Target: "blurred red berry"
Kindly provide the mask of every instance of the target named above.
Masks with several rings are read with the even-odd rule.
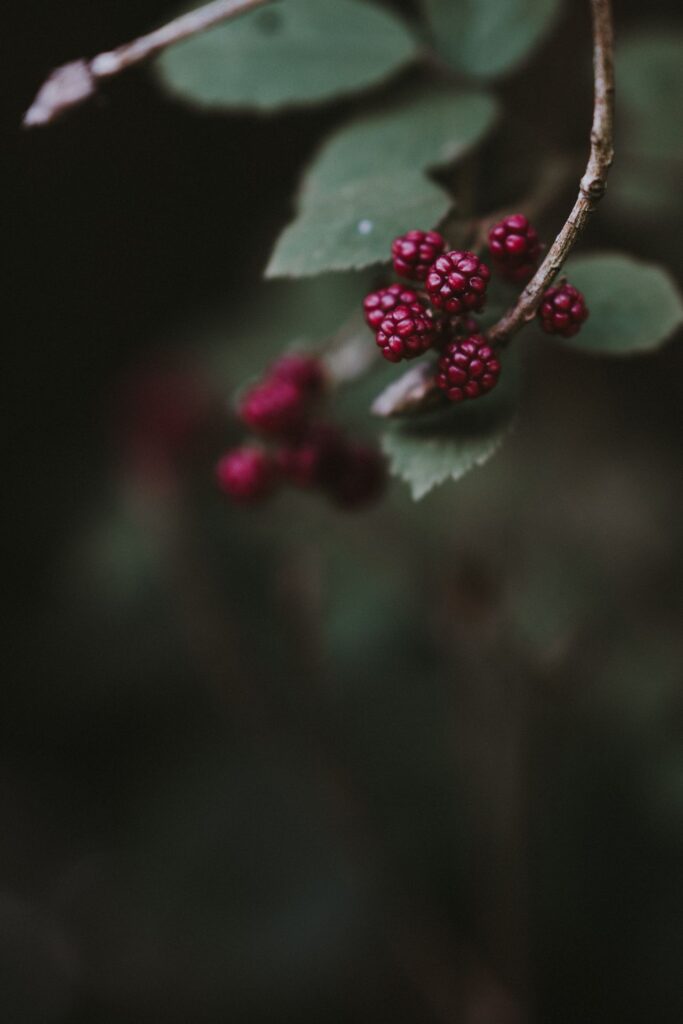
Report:
[[[385,490],[387,482],[387,473],[385,459],[377,449],[367,445],[358,443],[351,443],[346,446],[342,456],[336,464],[335,478],[329,484],[327,489],[331,498],[338,506],[349,510],[368,505],[379,498]]]
[[[295,486],[303,488],[322,487],[334,479],[337,467],[344,455],[345,443],[339,430],[327,425],[319,424],[312,428],[300,439],[280,449],[276,457],[278,466],[283,478]]]
[[[325,383],[325,373],[321,362],[317,357],[300,353],[289,353],[280,357],[270,368],[269,377],[288,382],[299,388],[309,396],[317,395],[323,390]]]
[[[308,409],[309,398],[301,387],[288,380],[272,377],[252,387],[243,397],[239,405],[239,414],[244,423],[255,431],[275,435],[290,435],[300,430],[303,426]]]
[[[259,447],[245,446],[228,452],[217,463],[215,472],[218,485],[223,492],[237,502],[256,503],[268,497],[274,490],[278,477],[277,468],[271,456]]]

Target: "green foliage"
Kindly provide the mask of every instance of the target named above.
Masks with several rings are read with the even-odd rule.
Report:
[[[526,58],[553,24],[561,6],[561,0],[467,0],[424,0],[424,8],[432,29],[435,45],[445,59],[458,71],[467,75],[483,78],[495,77],[513,69]]]
[[[428,90],[408,101],[346,124],[330,138],[310,167],[301,190],[298,216],[279,238],[266,272],[269,277],[314,275],[326,270],[359,268],[387,260],[391,242],[396,235],[417,225],[427,227],[439,222],[453,203],[447,192],[426,177],[424,171],[453,163],[480,141],[494,123],[497,108],[493,99],[482,93],[449,89]]]
[[[405,26],[388,13],[372,4],[355,0],[289,0],[274,8],[258,9],[170,48],[157,62],[162,79],[171,90],[187,100],[208,107],[271,110],[288,105],[321,102],[364,89],[380,82],[416,56],[417,44]]]
[[[608,355],[625,355],[657,349],[683,322],[683,302],[674,282],[666,269],[619,253],[599,253],[570,259],[566,266],[567,279],[584,293],[590,314],[578,335],[571,339],[562,339],[562,343],[582,351]]]
[[[633,34],[620,42],[616,55],[619,96],[617,107],[617,121],[620,157],[613,170],[610,185],[610,197],[620,214],[663,217],[678,204],[683,163],[683,136],[680,125],[680,113],[683,102],[683,37],[681,33],[659,32]]]
[[[681,109],[683,105],[683,35],[669,32],[645,34],[641,32],[621,42],[617,52],[617,75],[619,86],[619,112],[624,127],[620,143],[625,151],[662,158],[683,158],[683,134],[680,129]]]
[[[431,415],[420,416],[387,430],[382,439],[382,446],[390,461],[390,472],[410,485],[413,498],[418,500],[425,496],[435,487],[449,480],[457,481],[472,469],[487,462],[498,450],[513,420],[518,390],[518,362],[507,358],[500,384],[491,394],[472,403],[468,403]]]

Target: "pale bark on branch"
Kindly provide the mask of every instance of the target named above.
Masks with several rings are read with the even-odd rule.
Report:
[[[214,0],[212,2],[183,14],[160,28],[152,32],[88,60],[82,59],[70,62],[55,69],[41,87],[33,103],[23,118],[24,127],[43,126],[57,119],[68,110],[86,101],[96,93],[101,79],[110,78],[158,54],[166,48],[207,30],[222,22],[273,0]]]

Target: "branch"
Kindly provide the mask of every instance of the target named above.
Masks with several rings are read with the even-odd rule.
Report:
[[[158,29],[111,51],[104,52],[88,61],[80,59],[61,66],[54,70],[41,87],[33,103],[23,118],[24,127],[42,126],[55,120],[69,109],[80,104],[96,94],[100,79],[112,77],[157,54],[166,48],[215,26],[221,22],[273,0],[214,0],[205,5],[180,16]]]
[[[614,69],[613,64],[613,29],[611,9],[611,0],[590,0],[593,20],[594,106],[590,154],[586,170],[581,180],[578,197],[568,218],[539,269],[521,294],[516,304],[487,332],[491,343],[505,343],[530,320],[534,317],[546,289],[550,286],[582,232],[590,215],[605,192],[606,180],[613,158]]]
[[[590,0],[593,26],[594,102],[590,153],[585,172],[580,182],[578,197],[568,218],[535,275],[520,295],[516,303],[486,334],[493,344],[504,345],[535,316],[545,290],[549,287],[564,263],[582,231],[590,215],[605,192],[607,175],[613,159],[614,70],[613,63],[613,28],[611,0]],[[377,398],[372,408],[375,414],[386,417],[417,412],[433,404],[436,392],[431,364],[410,370]]]

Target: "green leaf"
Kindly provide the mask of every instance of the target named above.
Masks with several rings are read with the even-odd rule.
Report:
[[[493,98],[481,93],[442,89],[425,92],[398,106],[346,124],[324,146],[305,177],[300,196],[298,216],[279,238],[265,274],[269,277],[314,275],[323,271],[359,268],[387,260],[393,237],[415,226],[428,227],[440,221],[453,203],[446,191],[424,176],[424,171],[453,163],[475,145],[493,125],[497,110]]]
[[[320,102],[356,92],[379,83],[417,55],[417,43],[401,22],[374,4],[355,0],[288,0],[280,6],[257,9],[168,49],[156,62],[162,78],[170,90],[188,101],[212,108],[248,108],[271,110],[290,105]]]
[[[415,500],[421,499],[435,487],[449,480],[457,481],[472,469],[485,463],[496,453],[512,423],[517,403],[519,377],[517,360],[508,357],[504,364],[501,382],[491,394],[474,402],[433,415],[422,415],[387,430],[382,439],[382,447],[389,460],[390,472],[410,485],[412,495]]]
[[[567,263],[566,271],[569,281],[584,293],[590,316],[577,336],[570,339],[562,339],[562,343],[579,350],[597,354],[626,355],[657,349],[683,322],[683,301],[672,278],[664,268],[620,253],[605,253],[573,258]]]
[[[481,78],[495,77],[511,70],[523,61],[551,28],[561,7],[562,0],[423,0],[426,15],[429,21],[436,47],[445,59],[458,71],[464,74]]]
[[[664,159],[683,158],[683,133],[681,129],[681,110],[683,106],[683,33],[668,32],[640,33],[621,42],[617,52],[617,77],[619,85],[618,113],[621,123],[620,140],[624,150],[642,157]],[[656,189],[656,179],[651,186]]]

